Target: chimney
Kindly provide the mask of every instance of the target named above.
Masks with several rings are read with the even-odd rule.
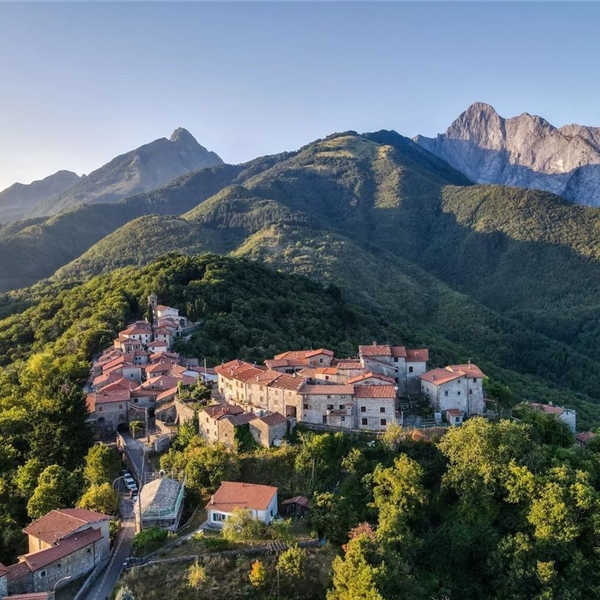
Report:
[[[372,345],[375,346],[377,346],[377,342],[374,340]]]

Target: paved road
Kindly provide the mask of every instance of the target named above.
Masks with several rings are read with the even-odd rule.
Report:
[[[151,473],[152,471],[148,462],[143,460],[143,453],[141,445],[136,441],[134,440],[129,432],[122,432],[122,436],[126,446],[126,454],[131,459],[133,475],[138,483],[139,488],[141,484],[142,468],[143,464],[144,473]]]
[[[86,600],[105,600],[111,597],[114,588],[121,573],[122,567],[126,559],[130,556],[134,533],[135,528],[133,519],[122,520],[122,527],[116,542],[114,551],[107,567],[87,593]]]

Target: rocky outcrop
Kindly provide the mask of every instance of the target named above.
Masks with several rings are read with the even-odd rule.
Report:
[[[62,170],[45,178],[28,184],[16,183],[0,193],[0,223],[5,223],[22,219],[27,212],[36,205],[60,194],[78,182],[80,176],[70,171]]]
[[[572,125],[556,128],[542,118],[525,113],[517,117],[506,119],[497,114],[492,106],[482,103],[474,103],[453,122],[445,133],[433,138],[417,136],[414,141],[446,161],[476,182],[510,185],[549,191],[581,204],[600,206],[600,128]]]
[[[150,191],[168,183],[181,175],[203,168],[224,164],[219,156],[200,145],[192,135],[184,129],[180,128],[175,130],[169,139],[161,138],[115,158],[108,163],[86,176],[82,177],[77,184],[61,194],[38,204],[28,215],[34,217],[56,214],[68,209],[82,204],[114,202],[138,193]]]

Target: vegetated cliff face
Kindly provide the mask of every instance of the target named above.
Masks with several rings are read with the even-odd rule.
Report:
[[[200,169],[223,164],[222,159],[216,154],[201,146],[187,130],[180,128],[175,130],[169,139],[161,138],[115,158],[108,163],[79,180],[76,184],[64,192],[37,205],[27,215],[32,217],[58,214],[63,211],[81,204],[115,202],[132,195],[153,190],[184,174]]]
[[[54,197],[77,183],[79,176],[72,171],[61,170],[41,180],[35,181],[29,184],[16,183],[0,192],[0,223],[6,223],[22,219],[27,212],[37,204]]]
[[[440,157],[478,183],[492,183],[517,186],[548,191],[562,196],[576,203],[600,207],[600,128],[572,125],[556,128],[542,118],[525,113],[517,117],[506,119],[497,114],[493,107],[484,103],[475,103],[459,116],[450,126],[445,134],[439,134],[435,139],[417,135],[415,142]]]

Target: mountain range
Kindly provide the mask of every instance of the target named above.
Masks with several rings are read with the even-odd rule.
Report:
[[[199,144],[187,130],[178,127],[169,139],[161,138],[117,157],[86,176],[78,177],[75,173],[61,171],[41,181],[27,185],[15,184],[0,194],[0,221],[5,223],[28,217],[39,217],[55,215],[82,204],[111,203],[141,192],[146,192],[157,188],[186,173],[207,167],[223,164],[222,159]]]
[[[580,206],[548,192],[500,185],[480,185],[421,145],[390,130],[367,134],[338,133],[294,151],[260,158],[241,165],[217,165],[186,174],[157,189],[116,202],[80,205],[58,215],[8,224],[0,229],[0,284],[7,290],[53,276],[51,286],[68,287],[123,266],[142,265],[168,252],[191,254],[209,252],[258,260],[279,270],[303,274],[333,287],[364,309],[382,328],[405,342],[430,346],[433,365],[474,360],[495,380],[508,385],[519,397],[565,403],[578,408],[583,423],[600,420],[600,408],[595,400],[600,394],[600,310],[597,299],[600,288],[600,214],[596,208]],[[0,303],[5,315],[28,307],[28,289],[10,293]]]
[[[492,106],[484,103],[474,103],[453,122],[445,133],[432,138],[417,135],[415,142],[444,160],[476,182],[501,184],[542,190],[552,192],[576,203],[600,207],[600,128],[571,125],[556,128],[541,117],[525,113],[517,117],[505,119],[499,115]]]

